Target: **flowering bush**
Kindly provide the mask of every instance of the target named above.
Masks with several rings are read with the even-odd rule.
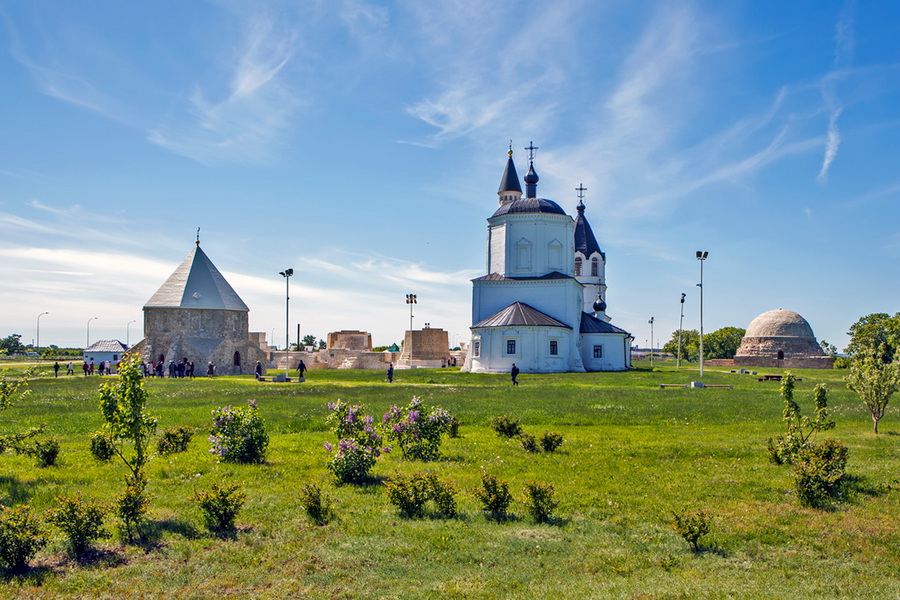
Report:
[[[439,407],[427,407],[418,397],[413,397],[409,404],[403,408],[393,405],[383,417],[382,422],[386,438],[399,444],[404,457],[421,460],[434,460],[440,456],[440,447],[443,435],[449,435],[454,419],[448,411]]]
[[[373,416],[364,414],[360,405],[351,405],[339,400],[328,404],[329,414],[326,419],[333,427],[334,432],[339,439],[336,449],[329,441],[324,443],[325,450],[333,455],[327,467],[341,483],[349,483],[358,482],[366,478],[381,454],[389,452],[390,448],[382,446],[382,438],[375,428]]]
[[[264,422],[258,413],[258,407],[255,400],[248,400],[248,407],[236,408],[229,406],[221,407],[212,411],[213,423],[209,439],[211,445],[210,453],[217,455],[225,462],[250,463],[260,463],[264,462],[269,439]]]

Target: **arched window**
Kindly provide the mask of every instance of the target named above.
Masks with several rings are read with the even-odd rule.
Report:
[[[237,367],[241,367],[241,358],[240,353],[239,351],[235,351],[233,357],[233,365]]]
[[[595,257],[591,259],[591,276],[595,277],[599,275],[599,264],[598,259]]]
[[[779,360],[783,360],[784,358],[784,352],[781,350],[779,350],[777,354],[777,359]]]
[[[580,257],[576,257],[575,260],[575,276],[581,276],[582,274],[582,260]]]

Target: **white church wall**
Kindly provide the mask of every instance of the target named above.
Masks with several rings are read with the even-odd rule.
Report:
[[[496,313],[517,301],[522,302],[574,328],[580,326],[581,310],[583,301],[582,286],[573,279],[518,281],[513,280],[499,281],[476,281],[473,290],[473,323],[476,323]]]
[[[509,372],[514,362],[523,373],[541,373],[574,371],[583,371],[580,359],[577,355],[577,343],[571,330],[557,327],[538,327],[519,326],[515,327],[501,327],[481,328],[473,332],[473,351],[467,358],[467,370],[471,372],[492,373],[500,373]],[[476,342],[479,348],[477,357],[474,348]],[[510,342],[515,346],[511,353]],[[552,353],[555,348],[556,354]]]
[[[584,368],[589,371],[603,371],[624,370],[630,367],[630,339],[620,334],[596,334],[581,334],[581,349]],[[598,345],[601,350],[601,357],[595,357],[593,351]]]

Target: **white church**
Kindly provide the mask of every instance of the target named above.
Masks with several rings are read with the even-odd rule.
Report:
[[[487,253],[487,274],[473,280],[471,344],[463,370],[473,372],[509,372],[514,362],[523,373],[618,371],[631,368],[630,347],[634,336],[611,324],[606,312],[605,257],[584,214],[583,187],[579,187],[578,215],[574,220],[554,201],[537,197],[538,176],[534,168],[534,146],[530,144],[529,169],[524,178],[526,184],[524,198],[510,148],[508,159],[498,192],[500,206],[488,220]]]

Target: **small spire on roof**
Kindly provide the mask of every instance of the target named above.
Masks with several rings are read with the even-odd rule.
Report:
[[[200,244],[199,236],[200,228],[200,227],[197,228],[196,241],[196,245],[199,246]]]
[[[583,183],[581,183],[578,188],[576,188],[578,195],[579,203],[578,201],[577,209],[580,213],[585,210],[585,206],[583,202],[584,196],[584,192],[588,189],[583,186]]]
[[[508,156],[511,160],[513,154],[512,145],[512,140],[511,138],[509,144]]]

